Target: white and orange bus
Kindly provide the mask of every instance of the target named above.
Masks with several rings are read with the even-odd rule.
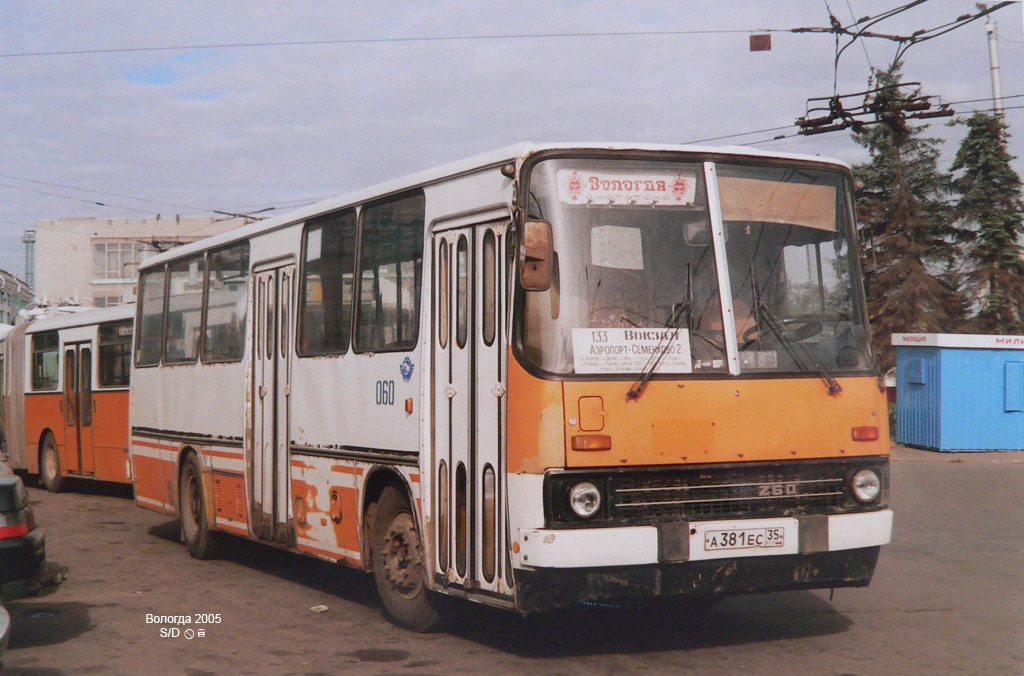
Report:
[[[129,393],[134,305],[111,308],[57,314],[20,323],[0,338],[0,422],[12,467],[39,475],[41,483],[51,491],[60,491],[67,476],[125,483],[131,482],[129,455]]]
[[[373,571],[386,614],[403,626],[423,631],[438,627],[447,595],[530,613],[582,601],[663,596],[717,597],[735,593],[867,585],[891,532],[886,400],[872,361],[854,225],[850,169],[837,161],[730,148],[570,144],[516,146],[371,188],[166,252],[141,265],[131,406],[133,476],[138,505],[180,516],[188,549],[199,558],[212,554],[219,530]]]

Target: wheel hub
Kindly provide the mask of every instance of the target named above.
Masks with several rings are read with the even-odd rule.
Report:
[[[197,480],[194,474],[190,472],[186,478],[186,501],[187,509],[183,510],[182,520],[187,537],[192,538],[197,533],[201,507],[200,502],[200,495]]]
[[[410,514],[402,513],[394,518],[384,538],[383,561],[387,579],[393,590],[403,597],[410,598],[418,594],[422,585],[422,558],[417,533]]]

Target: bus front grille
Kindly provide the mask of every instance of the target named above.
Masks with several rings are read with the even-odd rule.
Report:
[[[609,477],[609,518],[627,522],[717,519],[735,517],[789,516],[802,514],[843,511],[848,502],[845,463],[823,463],[782,468],[777,464],[734,465],[718,468],[686,469],[626,474]]]

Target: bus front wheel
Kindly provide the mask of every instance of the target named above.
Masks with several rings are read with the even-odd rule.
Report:
[[[428,566],[410,505],[405,496],[396,488],[389,486],[382,492],[375,515],[373,528],[374,538],[372,559],[374,576],[385,614],[396,624],[418,632],[430,632],[440,629],[444,622],[442,597],[427,588],[426,578]]]
[[[216,554],[216,543],[207,524],[204,493],[199,462],[195,454],[189,453],[183,462],[179,485],[179,506],[182,537],[191,556],[198,559],[207,559],[214,558]]]
[[[61,469],[59,455],[53,435],[48,432],[44,439],[40,456],[40,480],[42,484],[48,491],[56,493],[61,491],[63,486],[63,477],[61,473]]]

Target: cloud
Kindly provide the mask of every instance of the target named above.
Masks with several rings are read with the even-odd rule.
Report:
[[[0,127],[1,174],[174,203],[183,214],[294,202],[297,198],[338,194],[521,140],[681,142],[787,125],[804,113],[806,99],[832,94],[834,45],[831,35],[774,33],[772,52],[749,53],[746,33],[631,37],[567,37],[203,49],[3,59],[0,80],[4,122]],[[0,4],[0,41],[4,53],[107,48],[385,38],[663,30],[761,29],[828,25],[822,3],[694,0],[685,3],[588,1],[504,3],[462,0],[440,4],[384,1],[374,4],[249,1],[150,3],[10,2]],[[926,90],[952,100],[984,98],[990,92],[984,27],[979,23],[908,50],[905,72]],[[168,213],[171,207],[65,190],[55,192],[130,208],[117,210],[0,186],[0,267],[22,273],[21,226],[40,219],[79,216],[125,217],[142,215],[128,209]],[[779,140],[759,147],[861,161],[864,152],[844,133]],[[899,18],[892,31],[940,24],[965,10],[954,3],[929,3]],[[867,59],[856,44],[841,58],[837,87],[840,92],[860,91],[867,86]],[[1007,94],[1024,93],[1019,69],[1005,67],[1003,89]],[[1017,16],[998,19],[1005,40],[1021,39]],[[1024,59],[1020,43],[1000,43],[1004,65]],[[859,0],[852,4],[862,16],[892,7],[880,0]],[[867,45],[875,66],[892,57],[890,44]],[[962,132],[939,124],[931,128],[956,142]],[[769,133],[721,142],[744,143],[773,136]],[[1017,111],[1010,111],[1011,130],[1022,121]]]

